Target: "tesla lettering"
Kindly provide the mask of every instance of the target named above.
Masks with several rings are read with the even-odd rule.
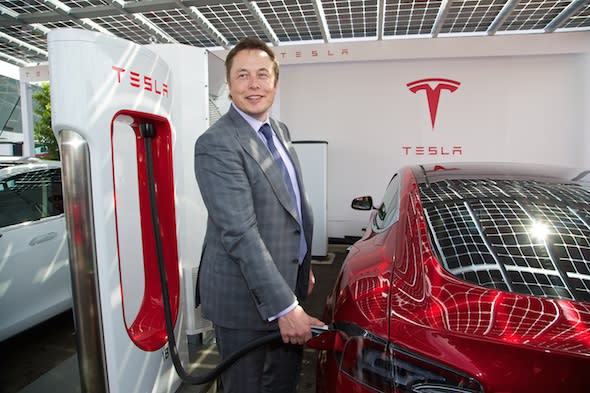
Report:
[[[307,51],[300,51],[300,50],[293,52],[283,51],[278,53],[277,56],[282,59],[292,58],[293,57],[297,58],[318,57],[322,57],[326,56],[328,57],[341,56],[345,56],[349,55],[349,51],[346,47],[339,50],[335,49],[328,49],[324,51],[315,50]]]
[[[463,150],[462,146],[402,146],[402,150],[406,156],[412,153],[417,156],[426,155],[446,156],[449,155],[462,155]]]
[[[128,75],[129,85],[134,88],[141,89],[151,92],[157,95],[168,96],[168,85],[157,80],[148,75],[140,74],[140,73],[115,66],[112,66],[112,68],[117,74],[117,82],[120,84],[126,75]]]
[[[428,103],[432,128],[434,130],[441,90],[449,90],[451,93],[457,90],[460,85],[460,82],[448,79],[438,78],[428,78],[407,83],[407,86],[414,94],[421,90],[425,90]]]

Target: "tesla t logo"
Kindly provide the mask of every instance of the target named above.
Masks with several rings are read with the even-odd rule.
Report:
[[[112,65],[112,69],[117,73],[117,81],[120,85],[124,79],[128,79],[129,85],[134,88],[147,91],[157,95],[168,96],[168,84],[164,83],[155,79],[152,76],[143,74]]]
[[[425,90],[429,108],[432,129],[434,129],[440,96],[442,90],[449,90],[451,93],[457,90],[460,85],[460,82],[448,79],[438,78],[428,78],[407,83],[407,86],[414,94],[421,90]]]

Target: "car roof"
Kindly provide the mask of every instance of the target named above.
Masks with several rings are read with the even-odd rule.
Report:
[[[19,174],[29,172],[35,170],[39,170],[56,168],[60,168],[61,164],[59,161],[45,160],[33,157],[0,157],[0,180]]]
[[[540,180],[546,182],[576,182],[590,187],[590,170],[584,170],[579,168],[546,164],[491,162],[475,163],[466,162],[464,163],[445,163],[418,165],[410,167],[418,183],[430,183],[452,179],[480,178],[497,179],[519,179]]]
[[[510,165],[457,165],[441,167],[432,166],[413,168],[421,178],[419,182],[420,197],[429,226],[434,249],[445,269],[454,275],[477,285],[526,294],[589,301],[590,296],[590,189],[584,180],[585,172],[550,166]]]

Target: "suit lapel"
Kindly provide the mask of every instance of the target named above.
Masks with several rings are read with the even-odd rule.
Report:
[[[287,187],[284,181],[279,167],[275,162],[267,147],[258,135],[252,128],[239,114],[232,106],[228,113],[234,124],[236,136],[241,146],[258,164],[264,173],[280,202],[289,213],[297,220],[297,211],[291,200]],[[274,128],[276,123],[271,124]],[[281,140],[284,146],[284,139]]]

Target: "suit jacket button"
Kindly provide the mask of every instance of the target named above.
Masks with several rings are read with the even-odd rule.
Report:
[[[294,262],[294,264],[299,262],[300,261],[296,258],[295,257],[292,261],[293,264]]]
[[[301,232],[300,228],[298,228],[294,230],[295,234],[300,234]]]

